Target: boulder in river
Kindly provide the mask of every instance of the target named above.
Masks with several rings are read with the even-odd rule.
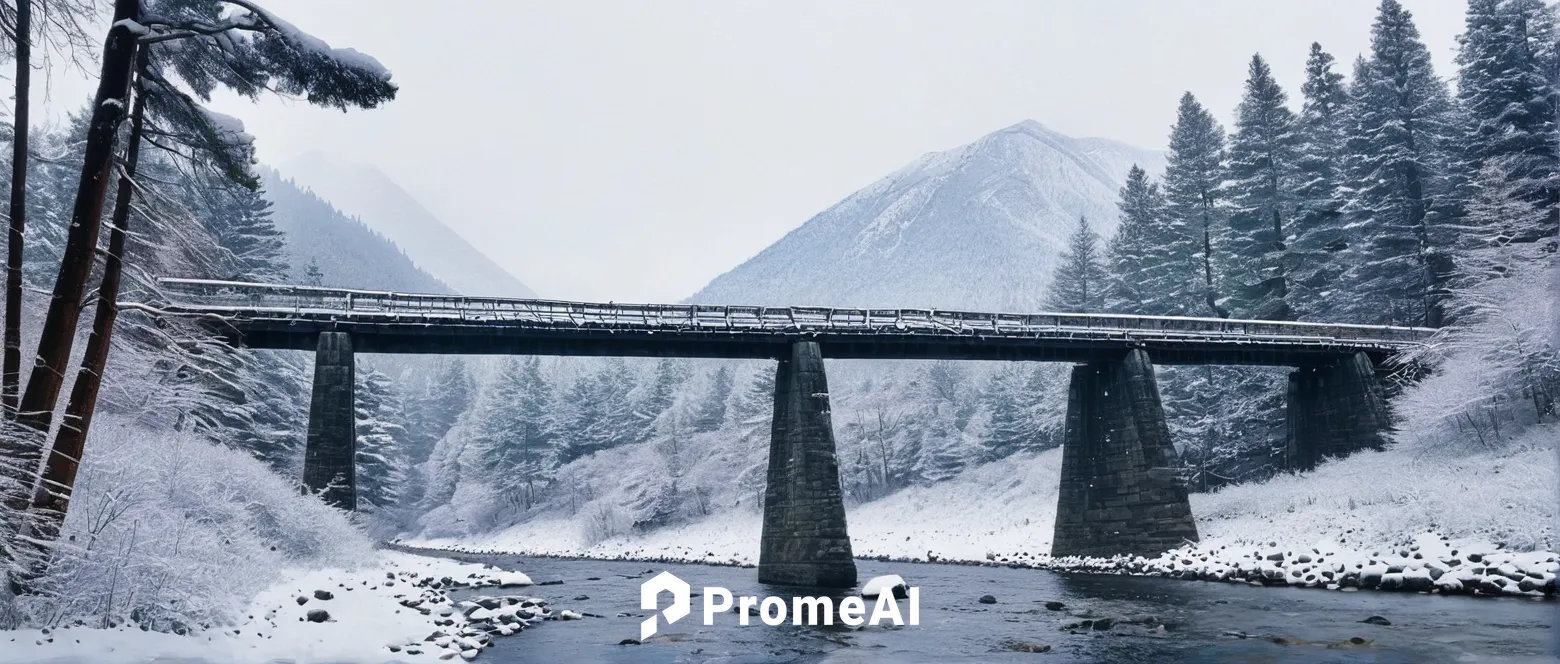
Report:
[[[316,589],[313,594],[314,598],[320,600],[329,600],[333,599],[333,594],[329,591],[321,589]]]
[[[993,604],[997,603],[996,598],[992,595],[988,594],[980,597],[978,602],[982,604]]]
[[[862,597],[876,597],[886,592],[891,592],[896,599],[902,599],[908,596],[907,592],[908,586],[904,579],[899,575],[895,574],[875,577],[869,580],[862,588],[861,593]]]
[[[1384,617],[1377,615],[1373,615],[1361,621],[1361,623],[1385,626],[1390,626],[1392,623]]]
[[[1057,601],[1049,601],[1044,603],[1045,609],[1053,611],[1059,611],[1065,609],[1065,604]]]
[[[314,609],[307,612],[306,617],[309,622],[320,623],[326,622],[331,618],[328,612],[322,609]]]

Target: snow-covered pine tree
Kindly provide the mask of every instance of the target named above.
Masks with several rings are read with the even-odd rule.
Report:
[[[953,426],[951,413],[942,412],[950,406],[944,403],[941,408],[934,408],[923,413],[923,420],[916,430],[922,440],[914,468],[915,475],[923,484],[940,482],[958,475],[967,465],[966,452],[967,448],[961,431]]]
[[[672,407],[676,399],[677,394],[689,377],[690,370],[685,360],[669,358],[662,358],[655,364],[649,381],[635,409],[636,416],[642,424],[640,439],[645,440],[653,435],[657,424]]]
[[[729,367],[722,365],[714,373],[694,415],[691,424],[693,430],[703,432],[713,431],[723,427],[727,419],[728,404],[732,390],[732,377]]]
[[[1118,230],[1108,244],[1104,265],[1106,269],[1106,293],[1104,311],[1120,313],[1145,314],[1150,312],[1149,302],[1157,299],[1153,291],[1159,277],[1166,272],[1159,249],[1154,242],[1167,233],[1164,198],[1157,183],[1152,182],[1144,169],[1134,164],[1129,171],[1126,183],[1120,190]]]
[[[1027,406],[1034,397],[1025,395],[1030,381],[1024,370],[1027,365],[1007,362],[990,375],[981,393],[980,403],[987,415],[986,439],[983,443],[983,461],[993,461],[1008,457],[1017,452],[1038,447],[1032,417]]]
[[[429,458],[436,444],[472,406],[475,399],[475,388],[465,362],[461,358],[443,357],[439,362],[432,375],[425,384],[422,393],[408,403],[408,436],[407,453],[413,464],[421,464]]]
[[[1168,221],[1152,246],[1157,246],[1161,274],[1150,283],[1154,297],[1147,306],[1154,313],[1176,315],[1214,315],[1225,318],[1230,314],[1222,301],[1222,275],[1215,269],[1225,226],[1221,198],[1225,171],[1224,158],[1225,132],[1215,119],[1188,91],[1181,98],[1170,138],[1170,148],[1163,183]]]
[[[1270,68],[1261,55],[1254,55],[1249,65],[1245,91],[1236,114],[1236,130],[1229,141],[1227,197],[1229,205],[1227,243],[1219,255],[1227,273],[1226,284],[1231,294],[1231,311],[1239,317],[1278,320],[1293,319],[1294,311],[1289,299],[1290,244],[1297,233],[1294,222],[1297,152],[1296,118],[1287,106],[1287,95],[1272,76]]]
[[[1294,232],[1289,251],[1292,261],[1289,276],[1290,303],[1298,318],[1304,320],[1330,320],[1328,297],[1337,288],[1345,267],[1343,257],[1352,244],[1342,210],[1348,196],[1344,186],[1344,141],[1348,118],[1348,94],[1343,75],[1334,71],[1334,57],[1313,42],[1306,64],[1306,79],[1302,87],[1303,103],[1297,123],[1297,150],[1294,174]]]
[[[551,472],[554,467],[550,406],[552,394],[542,374],[540,358],[505,358],[492,384],[484,393],[473,424],[473,440],[484,463],[482,471],[490,484],[501,492],[511,504],[526,511],[538,502],[541,490],[551,478]]]
[[[1062,313],[1093,313],[1105,310],[1107,276],[1099,245],[1099,236],[1091,227],[1086,217],[1080,216],[1077,226],[1069,237],[1067,250],[1061,255],[1058,265],[1053,274],[1045,305],[1050,311]]]
[[[1560,156],[1556,147],[1556,107],[1560,72],[1556,72],[1556,31],[1554,10],[1540,0],[1470,0],[1466,18],[1466,33],[1460,37],[1458,96],[1467,118],[1462,150],[1469,167],[1476,172],[1485,196],[1487,213],[1490,188],[1505,188],[1491,179],[1502,173],[1514,185],[1512,203],[1523,202],[1541,212],[1537,215],[1512,210],[1514,217],[1505,221],[1486,217],[1484,221],[1498,224],[1483,229],[1487,244],[1528,243],[1555,236],[1560,224]],[[1465,232],[1479,234],[1478,224],[1466,224]]]
[[[734,414],[738,423],[745,425],[762,418],[765,422],[773,415],[776,369],[773,362],[762,362],[753,371],[745,389],[737,398],[734,404]]]
[[[284,282],[289,268],[284,258],[285,238],[271,220],[271,204],[260,189],[228,186],[216,182],[214,186],[199,187],[203,208],[209,212],[204,216],[226,258],[237,267],[238,271],[229,277],[237,280],[267,282]]]
[[[371,367],[363,366],[356,371],[357,385],[355,398],[356,466],[358,510],[371,512],[382,511],[398,505],[408,477],[409,462],[402,447],[406,434],[402,404],[389,377]]]
[[[600,451],[636,442],[641,423],[635,415],[630,398],[635,385],[623,358],[611,358],[604,362],[595,372],[578,378],[568,390],[558,405],[558,430],[556,434],[555,452],[560,465]]]
[[[1441,290],[1452,271],[1447,250],[1451,238],[1449,216],[1457,214],[1456,186],[1451,176],[1451,148],[1457,131],[1455,110],[1447,87],[1434,73],[1430,56],[1408,11],[1396,0],[1382,0],[1372,29],[1371,56],[1358,67],[1351,88],[1352,126],[1348,146],[1351,180],[1357,188],[1347,211],[1363,232],[1361,252],[1344,281],[1358,293],[1352,313],[1360,321],[1438,326],[1443,322]]]

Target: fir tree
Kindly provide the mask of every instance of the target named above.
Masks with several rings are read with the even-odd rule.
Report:
[[[1121,191],[1118,206],[1120,212],[1118,230],[1109,243],[1105,261],[1107,268],[1104,311],[1137,314],[1150,313],[1150,303],[1157,299],[1154,290],[1166,268],[1156,240],[1163,237],[1166,231],[1165,203],[1157,183],[1150,182],[1147,172],[1134,164]]]
[[[1530,242],[1555,235],[1560,207],[1560,181],[1560,159],[1555,142],[1557,89],[1555,20],[1553,11],[1540,0],[1470,0],[1467,12],[1466,33],[1460,38],[1458,95],[1468,119],[1463,148],[1467,164],[1481,176],[1483,189],[1502,186],[1488,180],[1499,171],[1515,185],[1514,198],[1541,211],[1539,216],[1523,213],[1517,215],[1537,223],[1519,225],[1505,224],[1487,229],[1491,235],[1510,234],[1493,242]]]
[[[769,419],[772,415],[774,406],[776,369],[773,363],[765,362],[753,372],[747,387],[737,400],[736,413],[739,423],[745,424],[760,418]]]
[[[641,439],[648,439],[654,432],[656,423],[671,409],[678,392],[688,379],[688,367],[684,361],[670,358],[662,358],[656,363],[653,373],[635,412],[636,416],[643,423]]]
[[[1162,274],[1151,283],[1156,299],[1148,304],[1154,313],[1177,315],[1203,314],[1227,317],[1229,312],[1221,301],[1221,275],[1214,269],[1224,224],[1220,202],[1224,173],[1224,131],[1213,117],[1188,91],[1180,100],[1176,122],[1172,128],[1164,186],[1169,223],[1154,241],[1162,264]]]
[[[1052,311],[1063,313],[1089,313],[1103,311],[1106,298],[1106,276],[1098,246],[1099,237],[1090,226],[1086,217],[1080,216],[1078,223],[1070,237],[1067,251],[1062,254],[1046,300],[1046,307]]]
[[[1327,292],[1337,287],[1345,266],[1340,254],[1350,247],[1346,219],[1342,212],[1345,200],[1343,160],[1348,94],[1343,75],[1333,71],[1334,58],[1313,42],[1306,65],[1306,80],[1302,87],[1304,99],[1298,123],[1294,189],[1295,219],[1290,254],[1293,262],[1289,278],[1290,303],[1299,319],[1325,318]]]
[[[1250,62],[1244,95],[1237,111],[1236,132],[1230,139],[1227,194],[1231,210],[1228,219],[1228,244],[1224,250],[1235,314],[1247,318],[1286,320],[1294,316],[1289,300],[1289,244],[1293,234],[1294,180],[1297,159],[1295,117],[1287,107],[1287,95],[1273,78],[1269,66],[1258,54]]]
[[[549,419],[550,390],[541,373],[540,359],[534,356],[520,359],[506,357],[493,384],[485,393],[473,426],[473,439],[484,463],[484,471],[492,485],[522,509],[528,509],[538,501],[540,488],[551,478],[553,445],[551,438],[553,428]]]
[[[410,422],[407,451],[412,461],[419,464],[427,460],[438,440],[444,436],[471,407],[475,397],[475,389],[464,361],[454,358],[442,358],[432,376],[425,385],[423,392],[409,407]]]
[[[377,370],[361,366],[356,373],[356,479],[358,507],[367,511],[382,510],[397,504],[405,487],[409,463],[402,446],[406,436],[403,410],[389,378]]]
[[[732,390],[732,377],[728,366],[720,366],[712,377],[709,386],[693,419],[692,426],[695,431],[707,432],[716,430],[725,425],[727,414],[727,406]]]
[[[1032,420],[1026,404],[1033,397],[1026,394],[1028,383],[1021,364],[1009,363],[1002,367],[989,378],[981,395],[981,404],[988,414],[988,422],[984,444],[985,460],[992,461],[1008,457],[1017,452],[1036,447],[1035,433]]]
[[[209,226],[219,246],[225,251],[236,272],[233,276],[239,280],[267,282],[277,282],[285,279],[289,267],[284,259],[285,239],[283,233],[277,229],[271,219],[271,203],[266,199],[263,191],[244,188],[226,187],[215,191],[204,192],[210,213],[207,217]]]
[[[1358,67],[1351,89],[1352,123],[1349,147],[1352,180],[1357,187],[1349,211],[1363,230],[1363,247],[1346,280],[1360,296],[1355,314],[1375,321],[1438,326],[1443,322],[1440,289],[1452,271],[1445,251],[1449,238],[1448,216],[1456,213],[1456,189],[1451,178],[1448,149],[1453,136],[1455,116],[1447,88],[1433,73],[1430,56],[1408,11],[1395,0],[1382,0],[1372,31],[1371,57]]]

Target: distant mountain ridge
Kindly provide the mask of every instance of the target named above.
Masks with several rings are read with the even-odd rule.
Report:
[[[1134,162],[1155,175],[1163,170],[1164,154],[1104,139],[1072,138],[1028,119],[985,136],[965,146],[926,155],[830,207],[744,263],[715,279],[689,299],[693,302],[708,303],[986,309],[1010,311],[1037,311],[1055,264],[1079,215],[1088,216],[1103,237],[1109,237],[1117,226],[1117,193]]]
[[[436,217],[412,196],[374,166],[337,162],[320,151],[311,151],[279,167],[280,172],[321,196],[342,211],[358,219],[399,246],[417,266],[463,295],[534,298],[537,294]]]
[[[396,243],[370,228],[360,220],[347,216],[316,194],[268,167],[262,166],[258,169],[267,200],[271,202],[271,220],[285,236],[284,250],[289,266],[289,282],[306,283],[309,278],[306,272],[311,264],[319,269],[323,286],[439,293],[454,293],[453,289],[417,266]]]

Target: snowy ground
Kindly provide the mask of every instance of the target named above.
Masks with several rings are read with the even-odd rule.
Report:
[[[938,485],[905,490],[882,500],[847,508],[854,550],[859,557],[1008,563],[1049,567],[1343,587],[1354,585],[1511,594],[1540,594],[1554,587],[1556,564],[1554,532],[1557,481],[1554,444],[1560,427],[1539,427],[1505,446],[1460,454],[1403,446],[1328,463],[1314,471],[1192,497],[1202,541],[1152,561],[1053,559],[1049,556],[1061,455],[1059,450],[1015,457],[978,468]],[[732,564],[756,564],[761,525],[758,512],[737,510],[635,536],[591,542],[581,522],[563,517],[541,518],[492,534],[408,541],[409,545],[460,550],[613,558],[666,559]]]
[[[44,661],[98,663],[141,662],[162,658],[193,659],[229,663],[264,662],[411,662],[476,657],[489,634],[510,634],[550,614],[541,601],[519,598],[494,600],[497,610],[451,603],[444,591],[462,586],[511,588],[531,584],[525,575],[472,564],[392,552],[378,552],[375,559],[354,570],[289,570],[281,581],[258,595],[241,614],[247,616],[236,625],[199,631],[186,636],[128,628],[102,629],[79,627],[50,630],[29,629],[0,632],[0,663]],[[425,639],[438,631],[447,635],[430,642]]]

